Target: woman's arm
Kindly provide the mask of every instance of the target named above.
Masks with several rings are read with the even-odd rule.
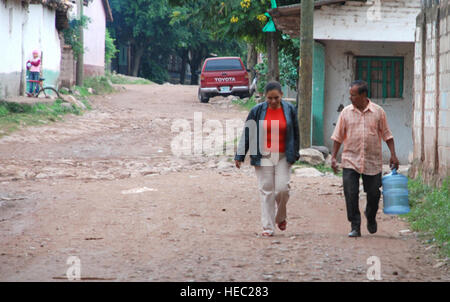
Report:
[[[34,66],[39,66],[41,62],[41,60],[36,60],[38,61],[31,61],[31,64]]]

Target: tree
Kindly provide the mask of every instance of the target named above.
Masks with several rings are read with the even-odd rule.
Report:
[[[190,19],[201,23],[203,27],[209,29],[213,37],[224,39],[240,39],[249,44],[248,48],[251,53],[255,47],[256,48],[269,54],[269,73],[273,79],[279,79],[278,62],[278,56],[279,42],[281,37],[280,33],[264,33],[262,30],[268,20],[264,13],[271,8],[271,0],[231,0],[227,1],[217,0],[199,0],[168,0],[172,5],[185,6],[196,4],[198,8],[190,14]],[[297,0],[278,0],[278,5],[286,5],[300,2]],[[249,60],[251,65],[255,63],[254,59]],[[250,68],[254,66],[247,66]]]
[[[207,0],[197,1],[192,1],[187,5],[176,7],[171,7],[168,0],[155,1],[151,0],[110,0],[115,20],[111,27],[111,32],[118,43],[131,46],[132,52],[132,76],[142,75],[158,83],[166,82],[169,78],[167,68],[170,56],[177,55],[182,58],[180,82],[184,83],[184,76],[187,64],[190,65],[192,73],[191,84],[197,84],[198,80],[197,71],[204,58],[208,57],[211,53],[224,54],[228,52],[240,56],[242,46],[233,39],[223,41],[213,38],[211,32],[199,20],[189,17],[204,6]]]
[[[198,83],[198,71],[203,60],[212,54],[223,56],[229,55],[240,56],[245,53],[245,44],[238,42],[235,37],[225,39],[215,36],[209,27],[205,26],[202,19],[198,17],[206,7],[209,1],[204,0],[198,1],[169,1],[174,5],[172,15],[172,19],[171,24],[175,26],[180,33],[180,39],[178,42],[177,52],[182,59],[182,69],[180,78],[180,82],[184,84],[184,76],[186,63],[190,65],[191,75],[191,84],[194,85]]]
[[[115,20],[112,24],[115,38],[124,44],[129,43],[132,48],[132,75],[137,76],[141,67],[141,60],[149,50],[155,55],[155,51],[162,51],[166,56],[168,48],[170,51],[179,37],[170,24],[170,15],[171,11],[167,0],[160,0],[156,1],[150,0],[110,0],[111,6]]]

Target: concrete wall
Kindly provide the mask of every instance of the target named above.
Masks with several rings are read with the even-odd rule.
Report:
[[[106,20],[105,11],[101,0],[93,0],[88,7],[84,7],[84,14],[89,17],[91,21],[84,33],[85,52],[84,57],[84,68],[86,76],[103,75],[105,67],[104,61],[105,59],[105,42]]]
[[[57,87],[60,65],[61,51],[58,33],[55,27],[55,11],[38,4],[23,8],[20,2],[0,0],[0,39],[7,43],[0,48],[0,58],[2,58],[0,66],[0,98],[20,95],[26,84],[25,76],[26,68],[25,63],[32,56],[32,52],[35,48],[43,52],[43,76],[46,78],[45,85]]]
[[[415,75],[414,129],[413,133],[414,145],[414,157],[413,168],[410,176],[415,177],[421,173],[428,183],[438,184],[449,175],[450,159],[450,113],[449,109],[450,87],[450,0],[443,0],[440,5],[424,9],[417,19],[416,39]]]
[[[344,106],[350,105],[349,94],[349,85],[355,78],[355,67],[354,56],[404,56],[404,89],[403,98],[399,99],[386,99],[384,104],[382,99],[373,99],[371,100],[383,107],[387,115],[389,125],[394,137],[396,145],[396,150],[401,164],[407,164],[410,156],[413,150],[412,135],[413,93],[414,65],[414,43],[393,43],[337,41],[326,40],[321,41],[325,46],[325,96],[324,127],[325,145],[330,148],[332,147],[332,142],[330,138],[335,127],[339,115],[338,108],[341,104]],[[385,161],[389,160],[390,154],[388,149],[383,142],[383,157]]]
[[[315,11],[314,18],[314,39],[326,39],[356,41],[379,41],[402,42],[414,42],[414,36],[416,20],[416,16],[420,13],[421,4],[421,0],[370,0],[366,2],[347,1],[345,5],[339,5],[323,6]]]

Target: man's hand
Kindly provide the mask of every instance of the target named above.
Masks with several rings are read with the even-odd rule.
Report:
[[[331,162],[331,167],[336,175],[338,172],[338,165],[336,157],[332,157]]]
[[[390,168],[393,169],[394,169],[394,168],[398,170],[399,166],[399,161],[397,157],[395,156],[397,155],[392,155],[390,159]]]
[[[239,170],[241,165],[242,162],[241,162],[237,160],[235,160],[235,165]]]
[[[393,169],[398,169],[399,165],[399,161],[396,155],[394,139],[393,138],[387,141],[386,142],[391,154],[390,163],[390,168]]]
[[[331,166],[335,174],[339,173],[338,172],[338,170],[337,155],[341,145],[342,144],[334,140],[333,147],[331,163]]]

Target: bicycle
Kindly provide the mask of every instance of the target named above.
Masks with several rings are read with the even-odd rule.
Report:
[[[44,87],[43,84],[43,83],[45,79],[40,77],[39,80],[27,80],[27,82],[32,83],[38,83],[39,87],[40,87],[37,93],[31,93],[31,94],[27,92],[27,96],[31,97],[35,96],[34,97],[38,98],[41,94],[42,93],[44,94],[45,98],[50,98],[50,97],[47,93],[51,91],[55,93],[60,100],[61,98],[61,97],[59,93],[55,88],[48,86]]]

